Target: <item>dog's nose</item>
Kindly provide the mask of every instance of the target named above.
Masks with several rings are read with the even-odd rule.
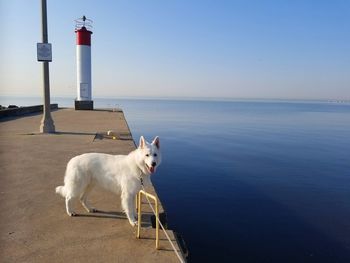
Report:
[[[155,167],[156,166],[156,162],[152,162],[152,167]]]

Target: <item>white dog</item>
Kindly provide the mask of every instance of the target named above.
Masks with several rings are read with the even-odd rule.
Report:
[[[150,176],[154,173],[161,162],[161,158],[159,137],[156,137],[150,145],[145,139],[141,136],[138,148],[127,155],[114,155],[99,153],[88,153],[77,156],[73,158],[68,162],[64,179],[64,186],[60,186],[56,187],[56,192],[66,198],[66,210],[68,215],[72,216],[76,215],[72,207],[75,200],[79,199],[84,208],[89,212],[96,212],[97,210],[90,206],[87,201],[87,196],[93,186],[97,184],[108,190],[121,195],[121,205],[132,227],[136,224],[135,207],[135,197],[141,188],[141,183],[150,184]]]

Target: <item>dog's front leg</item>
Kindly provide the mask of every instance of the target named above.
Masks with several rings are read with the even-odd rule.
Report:
[[[121,198],[122,203],[122,207],[131,225],[134,226],[138,223],[137,222],[135,214],[135,202],[134,200],[135,196],[129,193],[123,192]]]

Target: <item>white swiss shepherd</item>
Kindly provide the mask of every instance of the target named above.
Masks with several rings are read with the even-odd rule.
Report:
[[[150,176],[154,173],[161,162],[160,144],[158,135],[150,145],[141,135],[138,148],[127,155],[114,155],[99,153],[88,153],[77,156],[73,158],[68,162],[64,179],[64,186],[60,186],[56,187],[56,192],[65,197],[67,214],[70,216],[76,215],[73,209],[73,204],[75,200],[79,199],[84,208],[89,212],[96,212],[97,210],[89,205],[87,201],[87,196],[94,185],[98,185],[117,194],[121,194],[121,205],[132,227],[137,223],[135,213],[135,196],[141,188],[141,178],[145,185],[150,184]]]

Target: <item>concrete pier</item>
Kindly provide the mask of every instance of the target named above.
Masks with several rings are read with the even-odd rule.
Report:
[[[66,165],[70,158],[86,152],[100,152],[114,154],[126,154],[135,148],[130,131],[122,111],[97,110],[91,111],[75,111],[71,109],[60,109],[51,113],[55,122],[56,134],[39,134],[39,128],[41,115],[37,114],[28,116],[0,119],[0,164],[1,168],[0,177],[0,254],[1,262],[180,262],[169,244],[161,230],[160,250],[155,250],[155,229],[151,227],[150,218],[150,212],[142,217],[142,224],[141,239],[135,239],[136,227],[131,227],[120,206],[120,197],[100,189],[94,189],[90,195],[89,200],[100,212],[89,214],[77,203],[76,207],[77,217],[69,217],[65,211],[64,199],[55,193],[55,186],[62,185]],[[109,129],[117,132],[116,141],[104,135]],[[167,230],[178,250],[180,250],[172,230]],[[145,201],[143,211],[150,211]]]

